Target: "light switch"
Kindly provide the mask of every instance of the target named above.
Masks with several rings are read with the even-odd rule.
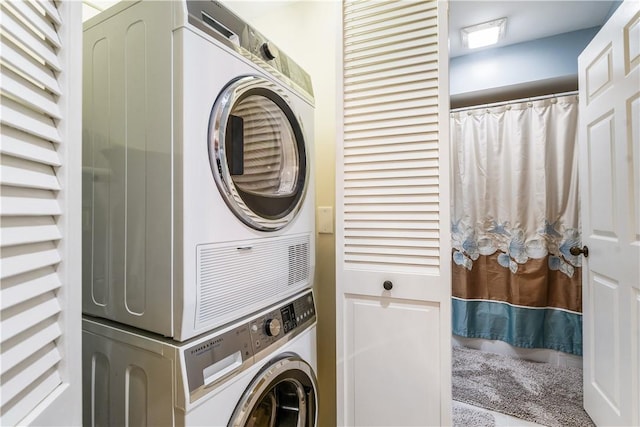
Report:
[[[318,233],[329,234],[333,234],[333,221],[334,223],[333,214],[333,207],[317,207],[317,221]]]

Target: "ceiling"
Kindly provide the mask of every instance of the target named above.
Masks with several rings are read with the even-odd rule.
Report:
[[[567,32],[599,26],[605,22],[614,5],[619,5],[620,1],[606,1],[602,0],[592,1],[556,1],[544,0],[514,1],[450,0],[449,27],[450,56],[455,57],[483,50],[479,49],[470,50],[462,46],[460,32],[461,28],[505,17],[507,18],[507,25],[504,39],[497,44],[485,49],[489,49],[551,36]]]

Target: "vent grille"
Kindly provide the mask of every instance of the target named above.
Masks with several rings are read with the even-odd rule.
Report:
[[[287,237],[281,237],[256,241],[238,242],[232,245],[203,245],[197,247],[197,277],[198,283],[196,328],[214,327],[272,304],[305,287],[311,286],[311,266],[310,234]]]
[[[439,136],[437,10],[437,1],[410,1],[390,2],[368,1],[345,1],[344,6],[344,136],[343,167],[344,263],[361,269],[391,268],[395,271],[414,271],[439,274]]]
[[[309,279],[309,260],[310,256],[309,251],[309,243],[304,243],[302,244],[292,245],[288,247],[289,255],[289,276],[288,285],[291,286]]]

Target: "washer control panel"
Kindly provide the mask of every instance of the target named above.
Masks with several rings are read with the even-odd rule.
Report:
[[[308,290],[300,296],[266,312],[261,313],[247,321],[221,333],[211,335],[181,349],[183,354],[188,386],[192,402],[205,394],[206,390],[218,383],[225,380],[233,373],[256,362],[256,355],[266,350],[280,340],[287,340],[303,331],[317,319],[312,291]]]
[[[303,329],[309,324],[315,322],[315,308],[312,293],[308,292],[293,301],[268,312],[254,319],[251,323],[250,329],[252,346],[255,354],[259,353],[286,336]]]

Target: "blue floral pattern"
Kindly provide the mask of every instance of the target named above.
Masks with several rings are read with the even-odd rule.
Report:
[[[452,222],[451,229],[452,234],[453,260],[456,264],[470,270],[480,255],[491,255],[499,251],[498,264],[515,274],[518,270],[518,266],[524,264],[530,259],[540,259],[549,255],[548,266],[552,270],[561,272],[569,277],[573,277],[576,267],[581,267],[581,256],[572,256],[569,249],[573,246],[581,246],[581,235],[578,228],[565,228],[560,221],[552,222],[546,219],[540,225],[534,235],[527,238],[524,230],[516,227],[511,227],[509,222],[500,222],[493,220],[475,227],[465,223],[462,218]]]

